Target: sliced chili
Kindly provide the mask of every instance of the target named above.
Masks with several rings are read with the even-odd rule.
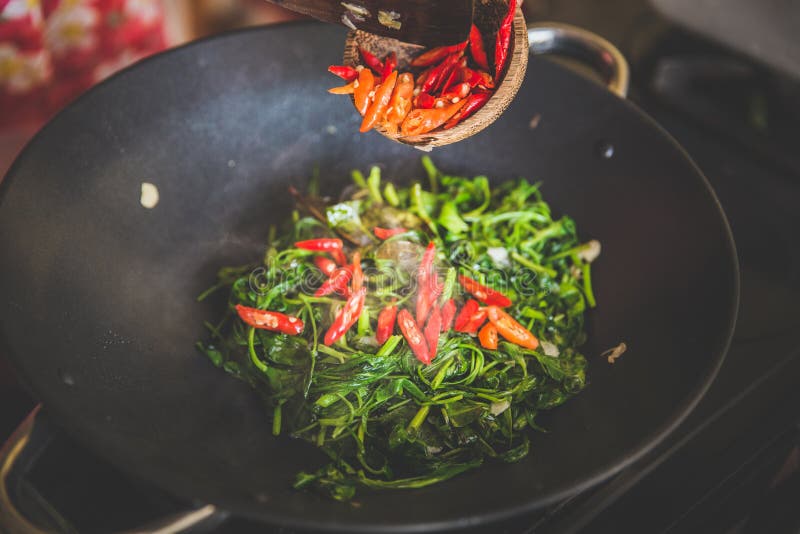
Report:
[[[396,82],[398,74],[397,71],[393,71],[383,81],[375,91],[373,102],[368,107],[361,124],[360,129],[362,133],[370,130],[384,117],[388,108]]]
[[[352,289],[354,293],[362,290],[364,277],[361,265],[361,261],[360,252],[356,251],[353,255],[352,274]]]
[[[370,96],[375,84],[375,80],[372,72],[368,69],[364,68],[359,72],[359,77],[354,83],[354,103],[356,108],[361,115],[365,115],[370,103]]]
[[[416,109],[411,111],[401,125],[401,131],[403,135],[412,136],[424,134],[429,132],[442,125],[463,107],[467,100],[460,101],[440,108],[426,109]]]
[[[506,296],[500,292],[487,287],[468,277],[463,275],[459,275],[458,279],[464,289],[480,301],[488,305],[494,305],[502,307],[506,307],[512,304],[511,300]]]
[[[340,308],[332,324],[325,334],[323,343],[328,346],[332,344],[342,337],[352,326],[358,319],[363,309],[367,289],[362,287],[359,291],[354,292],[348,299],[344,306]]]
[[[322,273],[329,277],[337,270],[337,264],[332,260],[323,256],[315,256],[314,261],[315,264]]]
[[[402,227],[387,229],[379,227],[374,227],[373,231],[376,237],[382,240],[385,240],[396,235],[402,234],[407,232],[408,230]]]
[[[476,313],[472,315],[466,325],[463,327],[462,332],[472,334],[478,331],[478,330],[485,322],[487,318],[487,311],[484,309],[479,309]]]
[[[430,352],[426,340],[421,331],[419,326],[408,310],[403,309],[398,312],[397,321],[399,327],[409,346],[419,361],[425,364],[430,364],[431,360]]]
[[[317,251],[325,251],[331,253],[335,262],[343,267],[347,262],[343,252],[343,243],[341,239],[335,238],[320,238],[296,242],[295,246],[304,250]]]
[[[470,299],[465,304],[455,319],[454,329],[459,332],[463,332],[463,329],[467,324],[472,316],[480,310],[480,304],[476,300]]]
[[[438,307],[434,306],[424,330],[424,335],[429,349],[431,360],[435,359],[438,347],[438,343],[442,327],[442,317]]]
[[[441,309],[442,325],[442,332],[448,332],[452,327],[453,320],[455,319],[456,307],[455,301],[452,299],[448,299],[444,304]]]
[[[352,270],[347,268],[337,268],[327,281],[325,281],[317,290],[314,294],[315,297],[325,296],[335,292],[342,294],[347,294],[347,285],[352,277]]]
[[[379,314],[376,331],[376,339],[379,344],[383,344],[392,334],[396,320],[398,310],[396,305],[391,305],[383,308]]]
[[[448,129],[451,128],[473,114],[485,104],[491,97],[491,93],[487,92],[480,92],[469,95],[466,103],[463,108],[444,124],[444,129]]]
[[[478,337],[482,347],[492,350],[496,350],[498,346],[498,332],[495,326],[490,322],[481,328],[478,334]]]
[[[304,327],[304,323],[296,317],[286,315],[282,313],[258,309],[237,304],[235,308],[239,317],[246,323],[255,328],[284,333],[290,335],[297,335],[303,332]]]
[[[527,329],[499,307],[495,306],[488,306],[487,311],[489,319],[495,326],[501,336],[513,343],[532,350],[537,348],[539,344],[538,339]]]

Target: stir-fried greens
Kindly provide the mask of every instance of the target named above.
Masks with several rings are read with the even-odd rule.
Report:
[[[383,182],[376,166],[366,179],[358,170],[353,173],[355,187],[347,200],[333,204],[314,194],[305,196],[293,191],[298,203],[289,231],[279,237],[273,227],[262,265],[221,269],[215,289],[230,288],[227,313],[217,325],[208,324],[212,341],[197,344],[215,365],[254,387],[264,398],[271,412],[273,434],[287,434],[314,443],[331,458],[326,466],[296,475],[295,487],[319,489],[342,501],[352,498],[358,488],[417,488],[440,482],[488,461],[515,462],[529,453],[529,429],[537,429],[536,414],[563,403],[584,388],[586,361],[576,348],[584,341],[583,323],[586,306],[594,306],[589,266],[597,242],[580,243],[570,217],[554,219],[537,186],[523,179],[491,188],[487,177],[468,178],[445,175],[423,157],[429,187],[417,182],[405,189]]]

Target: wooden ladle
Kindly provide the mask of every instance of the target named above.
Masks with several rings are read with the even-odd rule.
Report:
[[[438,146],[442,146],[463,140],[481,131],[493,123],[507,108],[520,88],[525,75],[528,58],[528,37],[525,19],[521,9],[517,8],[513,23],[513,30],[506,71],[501,79],[495,81],[496,87],[492,97],[476,113],[450,129],[434,131],[426,134],[412,137],[404,137],[378,128],[379,132],[388,138],[426,151]],[[409,65],[410,61],[424,50],[422,46],[402,42],[392,38],[379,36],[359,30],[350,31],[346,39],[344,54],[344,65],[355,66],[360,63],[359,46],[381,58],[393,51],[398,54],[398,71],[410,70]],[[508,3],[503,0],[476,0],[474,4],[473,21],[484,35],[495,35],[508,9]],[[492,58],[493,40],[487,40],[487,50]]]

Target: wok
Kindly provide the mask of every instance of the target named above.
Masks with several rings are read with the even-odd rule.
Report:
[[[464,527],[536,509],[602,481],[650,450],[688,415],[717,372],[729,342],[737,311],[738,273],[734,244],[723,211],[705,178],[671,137],[630,103],[548,61],[532,58],[524,86],[512,106],[493,127],[465,141],[433,152],[434,162],[447,173],[488,174],[495,182],[522,176],[543,181],[543,194],[557,212],[573,216],[584,239],[600,239],[603,249],[593,271],[598,307],[588,314],[589,386],[579,396],[541,419],[548,432],[534,434],[531,455],[518,464],[490,464],[440,485],[420,490],[358,493],[358,508],[290,488],[296,471],[318,467],[324,460],[311,444],[271,436],[263,404],[250,388],[214,368],[193,346],[206,335],[202,321],[217,316],[219,303],[197,303],[195,297],[212,282],[218,267],[259,259],[269,226],[291,212],[287,185],[302,187],[317,166],[323,179],[323,191],[336,195],[349,180],[349,170],[379,163],[386,177],[403,181],[421,177],[420,152],[374,134],[358,134],[358,118],[346,101],[325,95],[324,88],[334,83],[324,69],[340,59],[343,30],[311,23],[237,32],[194,43],[140,63],[93,89],[50,122],[21,154],[4,180],[0,201],[0,321],[3,344],[20,375],[56,422],[81,442],[126,471],[182,497],[269,523],[323,529],[387,531]],[[157,185],[161,201],[151,210],[139,204],[142,181]],[[629,350],[612,366],[599,354],[624,341]]]

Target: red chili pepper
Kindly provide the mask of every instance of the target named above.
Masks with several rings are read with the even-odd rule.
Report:
[[[415,102],[415,107],[419,109],[432,109],[435,103],[435,98],[431,95],[427,93],[422,92],[416,97]]]
[[[391,52],[384,60],[383,69],[381,73],[382,79],[386,80],[389,75],[392,71],[396,69],[397,65],[397,56],[395,52]]]
[[[465,331],[463,329],[467,324],[472,316],[480,310],[480,304],[476,300],[470,299],[465,303],[455,320],[454,329],[459,332]]]
[[[384,116],[388,108],[397,79],[398,71],[392,71],[378,87],[375,91],[373,103],[368,108],[364,116],[360,129],[361,133],[371,130]]]
[[[482,347],[492,350],[496,350],[498,346],[498,332],[495,326],[490,322],[485,325],[479,332],[478,337]]]
[[[332,275],[337,268],[337,264],[330,259],[323,256],[315,256],[314,262],[318,269],[324,274],[329,277]]]
[[[342,294],[346,294],[347,290],[347,285],[352,277],[351,269],[343,268],[338,268],[318,289],[314,294],[315,297],[325,296],[335,292]]]
[[[451,101],[455,98],[462,99],[468,96],[470,91],[470,87],[468,83],[464,82],[463,83],[457,84],[451,87],[445,92],[441,96],[441,98],[446,100]],[[463,110],[458,113],[462,113]]]
[[[398,325],[413,352],[419,361],[427,365],[431,362],[430,350],[418,324],[407,310],[403,309],[399,311],[397,318]]]
[[[472,94],[468,97],[467,102],[462,109],[445,124],[444,129],[448,129],[454,126],[470,116],[480,109],[492,96],[492,92],[477,92]]]
[[[511,300],[506,296],[500,292],[482,285],[476,281],[464,275],[459,275],[458,279],[463,288],[469,293],[482,302],[488,305],[493,305],[502,307],[506,307],[512,304]]]
[[[279,332],[290,335],[297,335],[303,332],[304,327],[304,323],[298,318],[281,313],[258,309],[237,304],[235,308],[239,317],[246,323],[255,328]]]
[[[363,272],[361,266],[361,261],[360,252],[356,251],[353,256],[352,273],[352,286],[353,294],[361,290],[363,286],[363,281],[364,277]]]
[[[372,53],[361,47],[360,46],[359,51],[366,65],[376,73],[374,74],[380,75],[383,73],[384,67],[383,63],[374,55]]]
[[[426,51],[411,61],[411,66],[416,67],[425,67],[439,62],[452,53],[462,51],[467,45],[467,41],[454,45],[438,47]]]
[[[397,306],[391,305],[383,308],[379,314],[378,319],[376,333],[376,338],[379,344],[383,344],[391,336],[394,329],[397,313]]]
[[[359,78],[353,83],[354,87],[354,103],[356,108],[361,115],[365,115],[370,103],[370,98],[369,96],[373,89],[375,84],[375,79],[372,73],[369,69],[363,68],[359,74]]]
[[[485,322],[487,318],[487,313],[485,309],[479,309],[469,320],[463,328],[463,332],[472,334],[478,331],[478,330]]]
[[[485,49],[483,39],[480,31],[474,23],[471,28],[469,37],[470,51],[473,59],[478,66],[485,70],[489,68],[487,55]]]
[[[363,309],[367,289],[362,287],[359,291],[353,293],[342,308],[340,308],[331,326],[326,333],[323,341],[325,345],[331,345],[344,335],[358,319]]]
[[[295,246],[304,250],[317,251],[323,251],[342,250],[343,246],[342,240],[337,238],[320,238],[318,239],[313,239],[295,242]]]
[[[461,51],[457,54],[450,55],[447,61],[448,62],[447,66],[443,69],[435,87],[434,92],[441,91],[447,88],[452,82],[457,74],[457,69],[458,71],[460,61],[463,57]]]
[[[441,333],[442,325],[442,317],[438,308],[434,306],[427,324],[424,330],[424,334],[432,360],[436,357],[438,346],[438,341]]]
[[[441,63],[433,69],[421,88],[422,92],[432,93],[440,88],[450,74],[451,71],[459,61],[461,56],[461,52],[457,52],[452,54],[451,54]]]
[[[477,86],[481,87],[485,89],[493,89],[495,86],[495,82],[491,75],[487,72],[479,70],[474,71],[479,78]]]
[[[513,26],[513,21],[516,8],[516,0],[510,0],[507,13],[502,22],[496,36],[494,65],[495,67],[495,79],[500,80],[502,74],[507,60]]]
[[[297,242],[295,244],[296,247],[306,250],[315,251],[323,251],[330,252],[334,259],[339,265],[343,265],[347,263],[346,259],[342,250],[343,246],[342,240],[337,238],[322,238],[318,239],[314,239]]]
[[[460,110],[467,101],[465,99],[458,102],[438,108],[428,109],[416,109],[411,111],[401,125],[401,132],[403,136],[414,136],[427,133],[441,126]]]
[[[538,339],[528,330],[499,307],[495,306],[490,306],[486,309],[490,321],[496,327],[499,334],[509,341],[526,348],[533,350],[537,348],[539,344]]]
[[[418,292],[416,306],[416,319],[419,324],[424,324],[429,312],[433,306],[437,297],[438,279],[434,270],[433,265],[436,253],[435,245],[435,241],[430,241],[423,255],[418,271],[417,278]]]
[[[402,227],[387,229],[379,227],[374,227],[373,231],[376,236],[377,237],[382,240],[385,240],[393,236],[408,232],[408,230]]]
[[[450,330],[452,326],[452,323],[455,317],[456,307],[455,301],[453,299],[449,299],[441,308],[442,328],[442,332],[446,332]]]
[[[350,66],[332,65],[328,67],[328,71],[337,76],[343,79],[348,82],[352,82],[354,80],[358,77],[358,70]]]

